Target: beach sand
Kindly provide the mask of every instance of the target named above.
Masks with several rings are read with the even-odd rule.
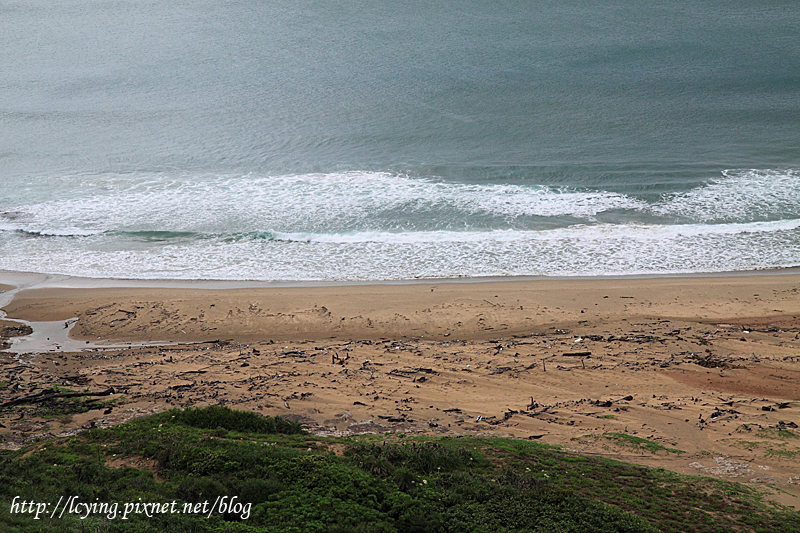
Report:
[[[217,404],[303,420],[319,436],[376,433],[506,436],[560,445],[583,454],[597,454],[684,473],[708,475],[764,487],[774,500],[800,508],[800,417],[800,274],[622,279],[444,282],[228,289],[156,288],[39,289],[20,291],[5,309],[10,318],[38,321],[78,320],[69,335],[84,342],[157,342],[158,346],[20,355],[0,352],[4,402],[56,386],[98,392],[113,388],[116,405],[54,420],[38,417],[33,404],[0,409],[0,445],[10,447],[95,426],[103,427],[169,408]],[[647,449],[635,446],[635,440],[618,438],[620,432],[658,444]]]

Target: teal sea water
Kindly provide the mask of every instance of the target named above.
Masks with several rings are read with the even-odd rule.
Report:
[[[89,0],[11,0],[0,6],[0,269],[98,277],[255,280],[366,280],[525,275],[561,276],[734,271],[800,266],[800,5],[795,1],[683,0],[655,3],[622,1],[356,2]]]

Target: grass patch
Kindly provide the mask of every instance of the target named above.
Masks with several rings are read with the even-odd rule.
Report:
[[[204,533],[241,532],[463,532],[616,532],[667,533],[737,531],[799,532],[800,514],[762,504],[760,493],[742,485],[569,453],[560,448],[521,440],[373,435],[345,438],[319,438],[308,435],[294,422],[216,407],[204,409],[173,410],[104,430],[96,430],[18,451],[0,451],[0,532],[126,532],[167,531]],[[175,502],[178,509],[235,495],[248,511],[205,514],[134,515],[124,521],[95,513],[82,520],[76,515],[35,520],[29,514],[9,513],[13,497],[55,504],[62,496],[84,502]],[[614,439],[639,446],[646,440],[619,433]],[[144,460],[158,473],[158,482],[152,472],[134,467]],[[328,452],[333,446],[344,450],[340,456]]]
[[[745,449],[751,451],[758,449],[764,449],[764,456],[778,458],[793,459],[800,456],[800,449],[786,449],[787,442],[753,441],[749,441],[741,439],[723,439],[724,442],[734,447]]]
[[[745,449],[750,451],[752,450],[761,448],[770,444],[765,441],[750,441],[741,439],[729,438],[727,439],[722,439],[722,441],[732,446],[739,448]]]
[[[620,447],[653,454],[657,454],[660,452],[681,454],[686,452],[673,448],[668,448],[656,442],[646,439],[624,433],[604,433],[604,437]]]
[[[758,431],[756,435],[761,438],[770,439],[793,439],[800,438],[800,435],[791,430],[787,429],[780,429],[772,427],[768,428],[763,428]]]
[[[245,433],[276,434],[299,434],[303,433],[302,425],[296,421],[292,421],[279,417],[265,417],[252,412],[236,411],[224,406],[210,406],[212,407],[170,411],[160,417],[166,421],[168,415],[171,422],[201,429],[223,429],[229,431]]]
[[[779,449],[771,448],[765,451],[765,457],[771,457],[788,459],[792,459],[800,457],[800,450],[796,449],[795,450]]]

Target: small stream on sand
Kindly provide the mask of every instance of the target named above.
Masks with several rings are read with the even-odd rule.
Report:
[[[24,354],[56,353],[103,349],[118,349],[139,346],[167,345],[176,343],[158,342],[134,342],[120,343],[96,342],[69,338],[69,333],[78,321],[77,316],[67,320],[51,321],[28,321],[8,317],[3,308],[10,304],[17,293],[21,291],[49,286],[64,280],[71,279],[67,276],[53,276],[37,274],[3,272],[3,281],[14,287],[0,294],[0,319],[9,322],[29,327],[33,330],[30,335],[15,336],[8,339],[10,347],[6,350],[16,355],[15,359]]]

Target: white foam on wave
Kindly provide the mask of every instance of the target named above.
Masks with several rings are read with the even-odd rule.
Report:
[[[420,207],[454,207],[466,213],[493,214],[511,216],[563,216],[590,217],[609,209],[627,209],[641,207],[641,202],[615,193],[554,189],[542,186],[527,186],[504,184],[466,184],[443,182],[425,178],[411,178],[407,176],[385,173],[347,172],[349,173],[285,176],[252,183],[279,194],[274,202],[308,211],[320,211],[321,199],[331,198],[340,201],[340,205],[324,205],[323,209],[342,215],[362,210],[370,211],[403,208],[410,210]]]
[[[285,233],[337,233],[370,230],[428,231],[436,229],[467,230],[512,225],[523,217],[564,218],[593,223],[599,214],[619,210],[650,216],[677,218],[683,222],[744,222],[799,218],[800,214],[800,177],[793,171],[752,170],[748,171],[726,171],[722,177],[685,192],[666,195],[654,204],[615,192],[514,184],[465,184],[379,172],[351,172],[278,176],[75,176],[71,185],[75,195],[10,207],[15,217],[2,220],[1,231],[19,230],[42,235],[81,236],[114,231],[151,231],[242,234],[267,230]]]
[[[519,242],[529,240],[549,241],[561,238],[603,238],[622,234],[629,239],[642,239],[646,240],[706,236],[716,236],[787,231],[800,228],[800,219],[766,222],[715,224],[711,225],[693,224],[678,225],[614,224],[575,225],[569,227],[535,231],[519,230],[465,231],[425,231],[404,233],[372,231],[343,234],[273,233],[274,239],[289,242],[350,244],[367,243],[402,244],[427,243]]]
[[[469,185],[383,173],[359,172],[270,177],[234,176],[157,177],[75,177],[86,181],[80,195],[14,206],[0,226],[0,268],[93,277],[251,280],[367,280],[470,276],[539,275],[561,276],[732,271],[800,265],[800,206],[800,177],[792,171],[736,171],[684,193],[670,195],[652,203],[609,192],[501,184]],[[472,217],[495,216],[502,221],[524,216],[570,217],[572,225],[543,229],[511,224],[491,224],[501,229],[483,229]],[[597,223],[597,214],[614,210],[690,220],[680,224],[632,223]],[[411,230],[385,223],[398,212],[412,220],[439,217],[443,221]],[[156,236],[173,232],[178,237],[167,239],[143,233],[135,244],[129,239],[138,232],[156,232]],[[41,235],[55,238],[26,238]]]
[[[210,240],[201,242],[172,244],[140,250],[66,249],[53,240],[43,239],[26,244],[7,242],[9,253],[0,258],[0,269],[26,270],[26,265],[47,265],[48,272],[93,277],[247,280],[371,280],[454,277],[529,275],[562,276],[735,271],[796,266],[800,257],[800,223],[799,219],[791,221],[679,226],[630,224],[581,225],[544,231],[427,232],[400,234],[367,232],[351,235],[299,235],[282,240],[256,239],[233,241]]]
[[[792,170],[756,170],[734,171],[724,171],[722,177],[713,179],[706,184],[686,192],[667,195],[658,203],[649,208],[655,215],[677,216],[700,222],[719,222],[743,220],[766,220],[778,218],[782,219],[800,217],[800,176]]]
[[[270,177],[242,176],[203,176],[182,178],[142,176],[130,179],[127,188],[119,177],[80,178],[79,196],[17,206],[13,209],[27,215],[4,225],[30,232],[54,234],[68,230],[76,235],[116,230],[222,232],[236,233],[272,228],[280,231],[352,228],[390,223],[380,216],[412,216],[420,212],[434,226],[455,223],[465,227],[471,215],[511,218],[526,216],[591,218],[602,212],[615,209],[643,209],[644,203],[617,193],[502,184],[476,185],[453,183],[379,172],[347,172]],[[453,221],[453,212],[460,213],[462,220]]]

